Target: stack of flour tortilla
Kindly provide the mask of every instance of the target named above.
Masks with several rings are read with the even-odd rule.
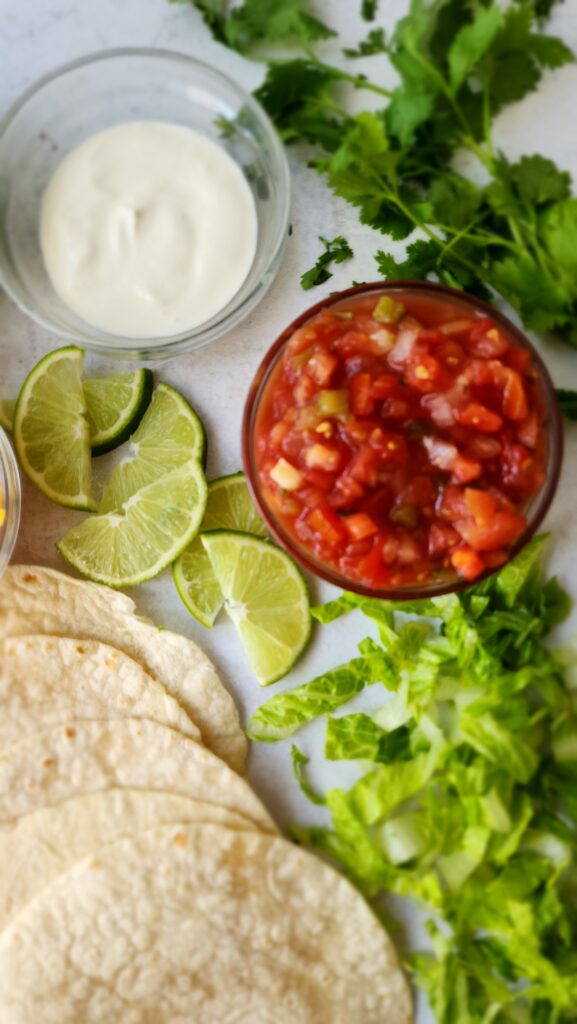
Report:
[[[0,582],[0,1024],[378,1024],[406,1024],[411,1018],[410,996],[389,938],[355,888],[325,863],[282,838],[261,802],[242,776],[247,747],[234,703],[209,660],[190,639],[159,629],[136,614],[133,602],[122,594],[47,569],[13,566]]]

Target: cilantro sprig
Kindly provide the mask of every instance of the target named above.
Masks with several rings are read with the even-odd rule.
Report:
[[[343,236],[338,236],[330,241],[319,235],[324,248],[313,267],[301,275],[300,283],[303,289],[308,290],[327,281],[332,277],[332,272],[327,268],[333,263],[339,264],[353,257],[354,255],[352,248]]]
[[[302,52],[290,60],[270,60],[265,80],[256,93],[287,142],[306,141],[318,148],[311,165],[326,178],[331,189],[358,209],[360,220],[394,241],[412,237],[404,259],[396,260],[382,244],[375,257],[381,274],[405,279],[431,277],[484,296],[499,293],[517,309],[527,327],[555,333],[577,346],[577,200],[571,196],[571,176],[537,153],[511,162],[496,147],[492,132],[494,116],[538,87],[543,75],[575,59],[563,40],[548,34],[543,27],[555,0],[482,0],[414,0],[388,41],[376,26],[360,44],[345,51],[351,58],[385,50],[399,77],[399,85],[390,91],[381,82],[325,62],[312,47],[332,31],[317,18],[307,0],[248,0],[229,11],[223,0],[194,0],[219,39],[244,52],[259,44],[296,43]],[[343,100],[342,83],[382,98],[382,108],[353,114]],[[469,150],[482,169],[487,184],[479,185],[453,169],[453,158],[458,150]],[[375,17],[376,3],[363,3],[362,12],[369,21]]]
[[[289,738],[311,719],[326,714],[325,759],[356,761],[360,773],[350,789],[334,788],[318,794],[306,783],[307,758],[294,746],[291,753],[296,777],[308,798],[328,807],[332,827],[295,830],[296,838],[329,854],[370,897],[383,889],[417,902],[432,914],[429,928],[432,950],[415,954],[410,963],[420,985],[426,990],[439,1024],[568,1023],[576,1019],[577,993],[577,709],[574,682],[574,649],[552,655],[546,640],[550,629],[567,616],[571,603],[555,579],[543,580],[541,565],[545,537],[539,537],[499,573],[460,594],[396,605],[348,593],[313,612],[325,624],[356,609],[378,624],[379,641],[364,640],[355,659],[291,691],[277,694],[254,713],[249,727],[252,737],[270,742]],[[373,714],[346,711],[346,704],[366,686],[389,696]],[[407,620],[405,612],[425,617]]]

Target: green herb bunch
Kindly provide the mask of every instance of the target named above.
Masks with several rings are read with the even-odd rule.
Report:
[[[394,240],[406,239],[418,228],[421,237],[409,243],[405,259],[398,261],[383,248],[375,255],[382,276],[402,279],[431,277],[488,298],[496,290],[518,310],[527,328],[552,331],[577,345],[577,200],[571,197],[571,177],[546,157],[532,154],[512,163],[493,144],[493,117],[537,88],[544,72],[574,61],[573,54],[563,42],[542,29],[553,3],[549,0],[508,0],[504,4],[482,0],[414,0],[387,41],[381,28],[372,28],[357,49],[344,49],[347,58],[385,52],[399,75],[399,84],[392,90],[351,70],[323,62],[312,47],[334,33],[310,11],[307,0],[247,0],[227,14],[228,5],[220,0],[195,0],[218,39],[245,52],[292,39],[302,51],[296,58],[269,61],[265,80],[256,93],[287,142],[304,140],[317,148],[309,163],[324,176],[335,193],[357,207],[361,221]],[[342,103],[345,83],[382,99],[382,108],[352,115]],[[464,149],[473,154],[479,166],[479,185],[455,170],[454,155]],[[362,4],[365,18],[375,17],[376,3]]]
[[[420,985],[426,990],[440,1024],[562,1024],[577,1019],[577,700],[571,669],[551,654],[543,642],[551,627],[565,617],[571,603],[554,579],[543,582],[540,565],[544,538],[537,538],[500,573],[460,594],[398,606],[349,594],[315,610],[316,618],[325,624],[356,608],[378,624],[380,642],[364,639],[356,658],[297,689],[276,695],[253,714],[249,732],[256,739],[271,742],[292,736],[306,721],[327,714],[325,755],[328,760],[354,760],[365,771],[350,790],[333,789],[321,796],[312,793],[303,776],[307,759],[293,747],[295,770],[308,796],[327,805],[333,827],[296,830],[297,838],[328,853],[370,897],[383,889],[417,901],[434,914],[428,925],[434,951],[415,955],[411,964]],[[376,712],[333,715],[365,687],[381,683],[391,695]],[[417,613],[427,617],[408,621],[398,611]]]

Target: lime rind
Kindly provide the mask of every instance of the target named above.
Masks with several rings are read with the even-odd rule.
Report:
[[[130,439],[128,457],[122,460],[113,470],[100,500],[98,511],[104,513],[119,508],[131,497],[160,477],[186,463],[192,458],[203,461],[206,450],[206,435],[202,422],[186,400],[176,390],[165,384],[159,384],[153,391],[151,401],[137,429]]]
[[[92,494],[90,437],[81,377],[84,357],[83,350],[75,346],[68,346],[54,351],[43,358],[31,371],[24,382],[17,401],[14,422],[14,441],[20,464],[24,472],[45,496],[61,505],[90,512],[96,507]]]
[[[307,584],[301,572],[289,556],[268,541],[237,531],[216,530],[199,534],[223,594],[225,609],[236,627],[257,680],[262,685],[268,685],[284,677],[292,668],[302,653],[310,637],[311,627],[310,602]]]
[[[68,532],[57,545],[58,552],[79,572],[90,579],[114,587],[126,587],[136,585],[154,577],[174,561],[197,533],[204,514],[207,497],[207,485],[201,465],[195,458],[161,476],[128,499],[120,509],[87,518]]]
[[[137,370],[102,378],[85,379],[83,383],[91,441],[92,455],[97,456],[110,452],[126,441],[137,428],[150,403],[153,387],[153,373],[148,369],[142,368]]]
[[[0,426],[7,432],[12,433],[14,424],[14,417],[17,403],[17,399],[5,399],[0,401]]]

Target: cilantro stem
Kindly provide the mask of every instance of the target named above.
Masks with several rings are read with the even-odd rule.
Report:
[[[334,79],[346,82],[361,90],[368,91],[388,99],[392,97],[393,91],[380,86],[370,80],[363,75],[354,75],[338,67],[327,64],[319,59],[309,46],[305,47],[309,60],[319,69],[331,74]]]

